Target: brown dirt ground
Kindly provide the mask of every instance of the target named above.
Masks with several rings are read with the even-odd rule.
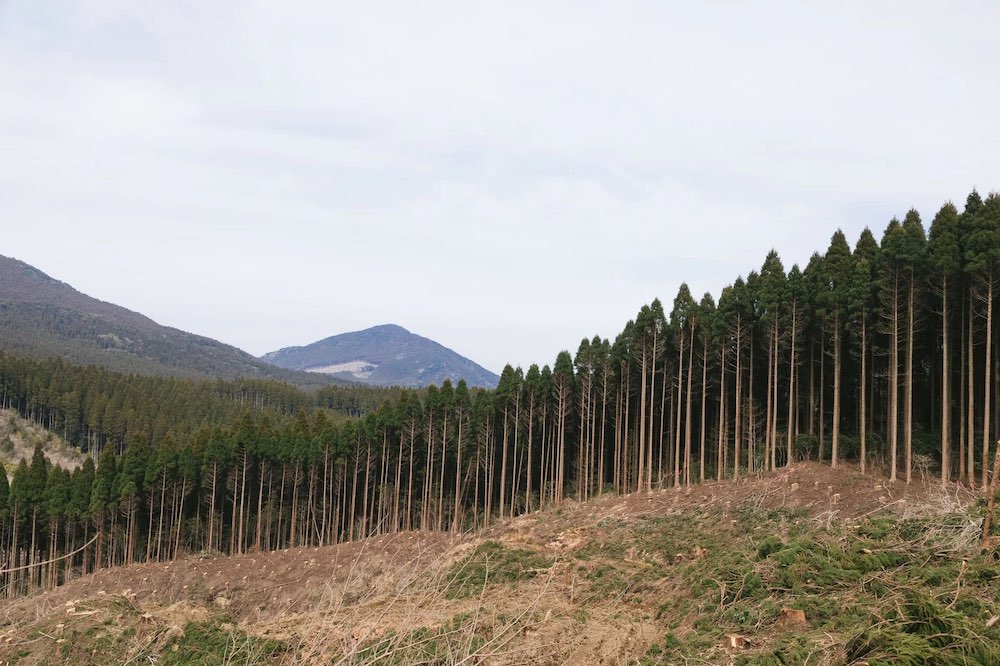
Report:
[[[136,650],[157,641],[162,645],[189,623],[223,613],[249,635],[281,639],[294,647],[297,662],[329,664],[333,655],[348,653],[391,630],[398,635],[423,627],[442,627],[459,614],[498,628],[475,664],[632,664],[664,633],[653,608],[643,603],[627,612],[613,600],[589,601],[585,582],[569,555],[588,544],[645,517],[715,509],[724,515],[741,506],[800,509],[817,521],[849,520],[882,512],[903,516],[951,510],[972,501],[972,494],[953,485],[943,491],[936,479],[891,484],[880,470],[862,476],[856,464],[844,464],[835,469],[815,463],[798,463],[782,470],[737,481],[708,482],[686,488],[599,498],[581,503],[570,500],[561,506],[504,521],[473,535],[410,531],[326,548],[301,548],[231,557],[190,557],[170,563],[152,563],[99,571],[53,590],[0,604],[0,664],[17,654],[24,665],[60,663],[60,638],[75,631],[81,634],[109,619],[136,625]],[[444,572],[486,539],[544,554],[555,562],[545,573],[515,586],[487,587],[479,598],[448,600],[441,591]]]

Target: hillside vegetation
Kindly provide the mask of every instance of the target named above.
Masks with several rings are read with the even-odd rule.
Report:
[[[264,363],[246,352],[212,339],[161,325],[140,314],[86,295],[19,260],[0,255],[0,348],[10,353],[41,358],[56,356],[77,364],[95,364],[123,372],[186,378],[250,378],[279,380],[314,389],[337,381],[333,378],[307,373],[297,373]]]
[[[1000,551],[978,549],[982,505],[969,493],[920,480],[907,487],[893,486],[881,471],[862,476],[856,465],[831,468],[806,462],[756,478],[562,504],[498,523],[481,533],[404,532],[324,548],[302,548],[225,558],[205,556],[105,570],[7,604],[0,612],[0,658],[25,666],[46,663],[181,663],[490,664],[632,663],[647,664],[987,664],[1000,660]]]
[[[361,396],[323,390],[313,397],[275,382],[189,382],[135,377],[0,354],[2,400],[24,417],[102,451],[99,461],[71,474],[48,463],[40,451],[8,481],[0,475],[0,517],[0,588],[12,597],[59,599],[37,591],[66,584],[66,601],[85,599],[86,581],[103,581],[152,630],[125,636],[89,626],[107,647],[149,660],[218,647],[263,659],[356,663],[501,661],[537,663],[576,654],[669,664],[694,658],[765,663],[994,663],[996,659],[995,547],[981,519],[1000,470],[995,444],[1000,425],[996,302],[1000,262],[1000,196],[970,193],[963,211],[945,203],[927,230],[916,210],[889,222],[879,242],[867,228],[853,246],[836,230],[826,251],[787,271],[776,252],[718,294],[697,299],[681,284],[669,314],[656,298],[612,340],[594,336],[542,367],[505,368],[495,390],[472,390],[466,382],[366,396],[360,419],[332,416],[327,406],[352,404]],[[160,631],[149,603],[204,605],[191,632]],[[73,605],[74,612],[123,626],[123,613]],[[196,553],[208,558],[204,567],[173,564]],[[301,580],[309,584],[301,596],[286,596]],[[8,642],[25,646],[19,627]],[[243,607],[239,590],[255,590]]]
[[[72,471],[82,465],[86,455],[78,448],[71,445],[63,438],[19,416],[15,411],[0,408],[0,471],[5,471],[9,476],[21,460],[30,461],[36,446],[41,446],[44,454],[50,463]]]
[[[499,378],[479,365],[434,341],[414,334],[399,326],[390,324],[377,326],[365,330],[336,335],[304,346],[284,348],[264,355],[261,360],[286,368],[333,376],[346,380],[375,385],[420,388],[433,384],[440,385],[446,380],[456,383],[463,378],[470,387],[495,388]]]
[[[852,250],[842,231],[835,231],[824,254],[814,253],[806,267],[787,270],[774,250],[760,267],[723,289],[717,301],[708,293],[699,301],[681,284],[669,315],[658,298],[642,308],[614,339],[582,339],[574,356],[563,350],[551,366],[506,367],[495,390],[473,390],[464,382],[381,394],[386,400],[357,419],[335,419],[321,406],[354,399],[325,389],[314,397],[273,382],[156,383],[50,362],[33,365],[0,355],[0,372],[9,367],[5,400],[26,417],[104,447],[93,476],[80,474],[72,502],[61,501],[67,476],[40,461],[12,479],[8,500],[0,505],[14,519],[0,526],[0,559],[36,562],[68,550],[66,536],[96,531],[92,550],[74,554],[61,566],[8,577],[8,588],[21,592],[58,582],[71,572],[208,550],[231,554],[333,544],[417,529],[462,533],[564,501],[688,487],[712,480],[740,479],[810,460],[828,463],[833,474],[845,462],[884,466],[892,483],[903,484],[933,473],[943,488],[957,483],[985,495],[1000,462],[993,449],[1000,418],[997,390],[996,280],[1000,266],[1000,196],[970,193],[961,212],[950,202],[940,208],[927,231],[917,210],[889,222],[880,242],[865,228]]]

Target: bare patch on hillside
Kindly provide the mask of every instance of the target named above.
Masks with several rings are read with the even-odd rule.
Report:
[[[10,475],[22,459],[30,462],[36,444],[42,444],[44,452],[50,463],[59,465],[68,470],[73,470],[81,466],[87,455],[56,434],[20,417],[14,410],[0,410],[0,464]]]

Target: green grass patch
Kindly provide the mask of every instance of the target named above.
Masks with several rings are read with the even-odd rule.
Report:
[[[540,573],[552,566],[552,559],[534,551],[523,549],[510,548],[496,541],[487,541],[480,545],[470,554],[452,566],[445,578],[445,593],[450,600],[478,596],[486,585],[510,584],[536,577]]]
[[[1000,622],[987,630],[986,621],[1000,612],[1000,559],[979,552],[976,542],[962,539],[963,531],[980,517],[975,507],[968,512],[900,521],[889,518],[873,518],[821,528],[801,512],[740,508],[712,525],[701,514],[685,515],[686,525],[668,517],[655,522],[672,533],[646,539],[647,544],[659,544],[665,553],[684,542],[689,553],[696,546],[703,548],[703,557],[673,562],[671,572],[683,581],[685,592],[660,601],[657,618],[673,628],[697,619],[683,631],[674,631],[677,641],[658,643],[641,659],[644,664],[682,663],[700,659],[710,664],[726,658],[725,634],[749,635],[757,644],[735,661],[745,665],[800,664],[808,657],[829,653],[832,643],[841,661],[875,664],[1000,664]],[[785,627],[780,622],[783,607],[805,612],[807,625]]]
[[[235,629],[225,629],[220,625],[212,623],[190,623],[185,626],[183,635],[174,642],[167,646],[157,663],[163,666],[219,666],[235,664],[260,664],[274,660],[288,651],[288,646],[278,641],[253,637]]]

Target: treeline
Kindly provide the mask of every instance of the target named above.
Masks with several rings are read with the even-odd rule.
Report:
[[[317,404],[317,396],[283,382],[261,379],[229,380],[194,380],[121,373],[98,366],[76,366],[58,358],[39,360],[0,352],[0,408],[14,410],[25,418],[62,436],[71,443],[98,456],[108,444],[120,452],[131,439],[142,436],[155,447],[168,433],[183,438],[204,427],[227,424],[245,411],[292,415],[302,408],[311,409]],[[324,406],[347,416],[349,408],[355,415],[373,409],[372,403],[383,400],[382,392],[374,390],[368,399],[360,395],[369,389],[344,387],[345,395],[353,396],[353,401],[323,399]]]
[[[551,367],[505,368],[496,391],[474,391],[448,383],[419,393],[399,391],[357,420],[336,422],[314,405],[302,404],[295,415],[252,413],[155,442],[138,431],[122,454],[107,446],[96,467],[69,475],[38,460],[19,468],[7,493],[8,528],[0,538],[10,562],[43,561],[97,536],[94,548],[60,561],[48,574],[39,566],[28,570],[33,578],[8,579],[12,587],[57,582],[66,572],[202,550],[234,553],[337,542],[378,533],[412,529],[465,530],[571,497],[582,500],[604,492],[624,493],[759,473],[805,458],[838,464],[846,459],[884,466],[892,478],[909,481],[917,474],[938,473],[941,481],[984,487],[990,479],[991,442],[1000,429],[996,324],[993,315],[1000,264],[1000,196],[970,194],[962,211],[946,203],[926,227],[916,210],[890,222],[879,240],[866,229],[852,246],[839,230],[824,253],[815,253],[805,267],[786,268],[772,251],[759,269],[725,287],[717,301],[708,293],[699,300],[682,284],[668,314],[658,300],[643,308],[615,339],[584,339],[574,355],[562,351]]]
[[[384,403],[398,400],[405,389],[398,387],[389,387],[362,385],[329,385],[316,390],[315,401],[317,406],[350,416],[359,417],[376,410]]]

